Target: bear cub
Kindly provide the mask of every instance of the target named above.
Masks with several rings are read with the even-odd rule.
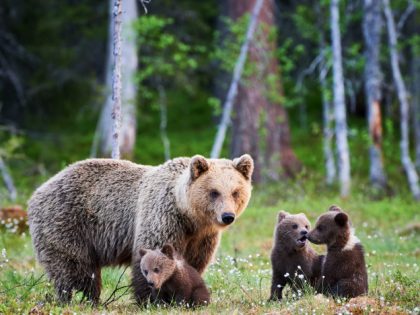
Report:
[[[161,301],[165,303],[175,302],[178,304],[182,304],[186,303],[189,306],[198,306],[210,304],[210,294],[203,280],[197,270],[188,264],[175,250],[172,245],[167,244],[160,249],[152,250],[140,249],[140,254],[141,258],[140,263],[141,271],[147,282],[151,290],[151,301],[156,302]]]
[[[281,210],[278,215],[278,221],[275,228],[273,248],[271,254],[272,272],[272,282],[270,300],[280,300],[282,297],[282,291],[286,284],[290,284],[294,291],[303,287],[304,280],[308,281],[311,285],[315,285],[320,274],[323,257],[318,255],[307,242],[307,234],[310,228],[310,223],[307,218],[303,213],[293,215]]]
[[[318,218],[314,229],[309,232],[308,237],[309,241],[316,244],[327,244],[327,254],[321,270],[322,280],[317,284],[317,289],[325,294],[329,294],[334,296],[351,298],[368,293],[368,279],[364,256],[364,250],[359,240],[354,234],[348,215],[336,206],[331,206],[328,212],[322,215]]]

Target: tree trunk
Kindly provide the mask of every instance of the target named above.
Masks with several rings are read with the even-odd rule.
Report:
[[[389,2],[389,0],[382,0],[384,7],[384,11],[388,32],[389,47],[393,78],[397,89],[398,97],[400,104],[400,110],[401,140],[400,144],[401,150],[401,161],[407,176],[409,185],[414,198],[418,200],[420,199],[420,190],[418,182],[418,176],[410,157],[409,146],[409,118],[408,120],[409,110],[408,98],[406,87],[401,74],[398,58],[396,29],[392,13]]]
[[[133,153],[136,136],[136,96],[137,90],[134,82],[134,78],[138,63],[137,58],[137,51],[136,38],[132,29],[132,24],[137,18],[137,5],[135,0],[124,0],[122,3],[122,29],[121,68],[122,81],[121,110],[122,114],[121,121],[121,127],[119,141],[119,146],[121,154],[124,158],[131,158]],[[98,124],[94,142],[92,149],[91,156],[110,156],[112,148],[112,118],[111,120],[113,102],[112,97],[112,85],[113,79],[112,72],[114,61],[113,49],[112,48],[113,20],[111,14],[109,33],[106,86],[106,92],[107,96]],[[112,14],[113,6],[113,0],[110,0],[110,11]]]
[[[161,139],[163,144],[164,150],[164,155],[165,161],[169,160],[171,155],[170,152],[170,143],[169,139],[167,135],[167,101],[166,92],[164,87],[160,81],[157,85],[158,90],[159,94],[159,98],[160,118],[160,129]]]
[[[350,186],[351,182],[350,175],[350,163],[347,133],[346,110],[345,102],[344,85],[342,65],[341,42],[340,34],[339,15],[339,0],[331,0],[331,34],[332,42],[333,64],[333,95],[334,103],[336,140],[338,161],[338,175],[340,183],[340,191],[341,197],[348,197],[350,193]]]
[[[219,158],[225,137],[228,125],[230,121],[231,114],[235,98],[238,92],[238,87],[248,52],[250,43],[253,37],[258,21],[258,17],[262,6],[263,0],[258,0],[253,7],[253,12],[251,20],[249,24],[245,40],[241,48],[240,54],[236,62],[231,83],[225,103],[223,107],[223,114],[219,125],[218,130],[211,153],[211,158]],[[234,149],[232,153],[235,157],[244,153],[236,154]],[[244,112],[245,116],[242,119],[252,119],[252,117],[248,117]],[[250,150],[246,151],[252,155],[253,151]],[[235,136],[235,129],[233,133]]]
[[[2,175],[3,179],[4,182],[9,193],[10,198],[13,202],[16,200],[17,196],[17,192],[14,184],[13,179],[8,171],[6,166],[2,158],[0,156],[0,171]]]
[[[418,170],[420,170],[420,87],[420,55],[417,54],[414,47],[412,47],[412,57],[411,61],[412,77],[412,94],[413,116],[413,120],[415,140],[415,163]]]
[[[328,92],[329,88],[327,83],[328,63],[326,59],[325,44],[322,35],[320,42],[320,47],[322,59],[319,69],[319,79],[321,86],[322,101],[323,115],[323,149],[325,162],[326,174],[326,181],[327,185],[332,185],[336,178],[336,168],[334,155],[333,150],[333,135],[334,137],[333,126],[332,128],[334,117],[331,102],[328,96]]]
[[[368,118],[368,127],[370,139],[370,146],[369,150],[370,162],[370,180],[374,186],[383,189],[386,184],[386,179],[384,171],[382,149],[382,134],[381,97],[381,85],[382,77],[380,69],[380,62],[379,57],[382,25],[381,4],[378,0],[364,0],[364,7],[363,30],[365,45],[365,53],[366,59],[364,73],[365,90]]]

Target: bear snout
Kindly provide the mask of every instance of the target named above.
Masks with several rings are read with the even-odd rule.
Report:
[[[304,236],[308,234],[308,231],[307,230],[303,230],[299,233],[303,236]]]
[[[222,214],[222,222],[227,225],[232,224],[235,219],[235,215],[234,213],[226,212]]]
[[[152,281],[147,281],[148,286],[150,287],[154,287],[154,282]]]

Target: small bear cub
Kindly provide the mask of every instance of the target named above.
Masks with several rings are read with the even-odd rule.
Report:
[[[182,258],[175,250],[172,245],[166,244],[160,249],[152,250],[144,249],[140,249],[141,262],[140,260],[141,271],[152,291],[151,296],[151,301],[161,301],[167,303],[174,302],[178,304],[186,304],[189,306],[198,306],[210,304],[210,294],[204,282],[199,273]]]
[[[309,232],[308,237],[309,241],[316,244],[327,244],[327,254],[321,270],[322,280],[318,282],[317,289],[325,294],[341,297],[346,297],[350,298],[368,293],[368,278],[365,263],[363,248],[359,240],[354,234],[354,230],[351,225],[348,215],[337,206],[330,207],[328,212],[323,214],[318,218],[314,229]]]
[[[272,283],[270,300],[281,300],[282,296],[282,290],[288,282],[294,291],[303,287],[304,279],[314,286],[319,276],[323,257],[318,255],[307,242],[307,234],[310,228],[310,223],[307,218],[303,213],[293,215],[281,210],[278,215],[278,221],[275,228],[273,248],[271,254],[272,272]]]

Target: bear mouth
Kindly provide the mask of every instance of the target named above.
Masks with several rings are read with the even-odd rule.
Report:
[[[302,236],[301,238],[297,239],[297,244],[300,248],[301,247],[305,246],[307,240],[307,236]]]

